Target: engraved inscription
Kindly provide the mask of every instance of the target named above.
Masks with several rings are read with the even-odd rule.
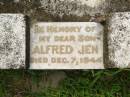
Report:
[[[55,23],[40,23],[34,24],[31,34],[31,43],[32,41],[31,48],[31,69],[102,69],[104,68],[103,63],[103,28],[100,24],[92,22],[76,22],[68,23],[62,22],[64,23],[53,22]]]

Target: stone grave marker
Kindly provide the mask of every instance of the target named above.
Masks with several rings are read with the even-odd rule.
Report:
[[[103,27],[101,24],[93,22],[49,22],[51,23],[44,22],[40,22],[33,25],[31,31],[31,44],[30,48],[31,50],[30,52],[31,56],[30,69],[104,69],[103,60]]]
[[[119,12],[117,13],[113,13],[110,18],[109,20],[109,24],[108,31],[109,29],[108,36],[108,41],[109,57],[109,64],[113,67],[123,68],[127,68],[128,65],[130,65],[130,12]]]
[[[25,51],[26,45],[25,47],[26,41],[25,38],[26,40],[25,31],[26,25],[24,15],[20,14],[0,14],[0,69],[12,69],[25,68],[25,58],[26,56]]]

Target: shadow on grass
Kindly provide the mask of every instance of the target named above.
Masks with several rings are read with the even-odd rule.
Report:
[[[73,71],[40,71],[20,70],[22,71],[16,70],[0,70],[0,97],[130,97],[130,70],[128,69],[123,69],[125,70],[119,69],[113,69],[111,70],[99,70]],[[51,82],[49,82],[49,80],[53,81],[53,82],[59,78],[56,76],[61,76],[59,77],[60,79],[62,75],[67,77],[62,77],[62,78],[56,87],[51,86]],[[51,76],[53,78],[50,78],[50,74]],[[57,83],[53,83],[53,84],[57,84]]]

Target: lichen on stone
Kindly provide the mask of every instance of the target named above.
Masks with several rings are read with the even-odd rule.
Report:
[[[51,14],[55,16],[56,16],[56,15],[61,17],[62,19],[63,15],[73,15],[81,17],[81,16],[88,15],[103,14],[107,11],[107,6],[108,8],[109,2],[111,0],[40,0],[41,6],[42,7],[44,8],[46,12]]]
[[[0,68],[5,69],[6,69],[10,68],[15,69],[23,67],[24,69],[25,65],[25,28],[26,28],[25,24],[24,15],[20,14],[0,14]]]
[[[126,68],[130,63],[130,12],[120,12],[118,13],[114,13],[112,14],[109,22],[109,26],[108,31],[109,29],[108,35],[109,55],[110,64],[116,65],[114,66],[117,67]]]

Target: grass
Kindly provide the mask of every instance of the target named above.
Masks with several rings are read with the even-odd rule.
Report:
[[[1,70],[0,73],[0,97],[130,97],[130,70],[128,69],[123,69],[125,70],[119,69],[113,69],[111,70],[98,70],[78,71],[63,71],[65,72],[67,76],[64,80],[60,82],[58,87],[54,88],[55,87],[41,87],[41,85],[37,85],[42,82],[40,81],[48,77],[48,75],[52,74],[55,72],[61,72],[59,71],[23,71],[11,70],[9,71],[5,70]],[[43,81],[42,85],[46,84]]]

